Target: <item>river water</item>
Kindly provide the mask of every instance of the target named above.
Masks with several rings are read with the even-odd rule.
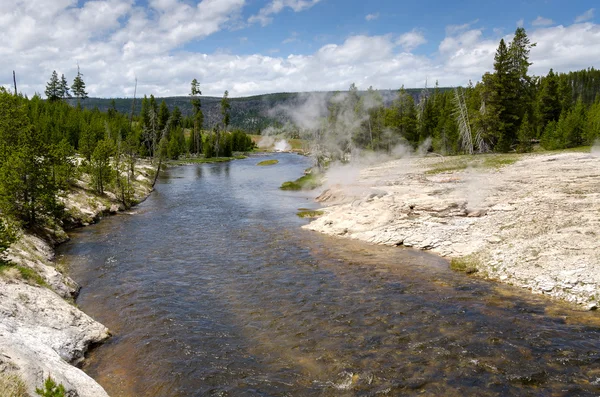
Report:
[[[600,396],[600,317],[597,312],[581,312],[524,291],[479,280],[449,270],[447,262],[435,256],[403,248],[382,247],[323,236],[299,229],[306,221],[295,216],[299,207],[314,207],[312,195],[277,190],[283,181],[296,179],[309,164],[308,158],[290,154],[278,154],[263,158],[253,157],[228,163],[181,166],[165,172],[151,197],[128,214],[105,218],[101,223],[73,232],[71,241],[59,248],[60,260],[69,266],[71,276],[83,286],[77,305],[109,328],[114,336],[105,344],[92,350],[83,369],[102,384],[111,396],[373,396],[377,395],[478,396]],[[266,158],[278,158],[278,165],[258,168],[255,163]]]

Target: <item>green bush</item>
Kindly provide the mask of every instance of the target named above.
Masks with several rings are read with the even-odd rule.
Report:
[[[44,389],[36,388],[36,394],[37,394],[43,397],[65,397],[66,390],[62,384],[57,384],[49,375],[44,384]]]

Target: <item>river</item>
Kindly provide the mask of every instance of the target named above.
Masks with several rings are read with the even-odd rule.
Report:
[[[449,270],[445,259],[406,248],[383,247],[323,236],[299,228],[308,221],[295,216],[299,207],[315,208],[312,194],[280,191],[278,187],[283,181],[296,179],[309,164],[308,158],[290,154],[276,154],[266,157],[253,157],[228,163],[181,166],[166,170],[149,199],[128,213],[107,218],[92,226],[74,231],[72,240],[58,248],[59,259],[68,266],[70,275],[83,286],[76,304],[110,329],[114,336],[106,343],[92,350],[83,368],[114,397],[229,396],[372,396],[376,395],[479,396],[600,396],[600,318],[597,312],[582,312],[522,290],[483,281]],[[280,163],[261,168],[255,163],[274,157]]]

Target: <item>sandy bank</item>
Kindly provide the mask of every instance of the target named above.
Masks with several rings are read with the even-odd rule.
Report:
[[[82,361],[89,346],[106,340],[110,335],[108,329],[85,314],[72,303],[80,288],[54,261],[53,243],[59,243],[69,238],[63,230],[47,231],[47,240],[25,232],[10,249],[8,259],[17,266],[0,271],[0,377],[6,380],[16,373],[24,382],[30,396],[36,396],[35,387],[42,387],[45,378],[50,376],[58,383],[62,383],[70,397],[108,397],[104,389],[75,365]],[[74,226],[92,224],[104,215],[124,209],[114,194],[108,192],[103,196],[96,195],[87,188],[87,181],[83,179],[77,182],[64,200],[69,224]],[[152,190],[151,186],[153,167],[146,162],[136,165],[135,200],[139,202],[146,198]],[[18,267],[35,276],[24,277]]]
[[[457,158],[424,158],[397,160],[363,169],[353,183],[331,187],[320,196],[320,200],[331,205],[323,216],[304,227],[323,233],[380,244],[413,247],[434,252],[449,258],[463,258],[478,271],[476,275],[526,288],[535,293],[542,293],[592,308],[600,305],[600,156],[587,153],[527,154],[514,164],[500,166],[502,161],[490,162],[493,166],[475,166],[460,170],[440,172],[443,168],[456,168]],[[479,156],[469,162],[480,163],[485,156]]]

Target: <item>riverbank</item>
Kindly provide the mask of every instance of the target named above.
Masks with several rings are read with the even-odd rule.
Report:
[[[76,366],[82,361],[88,348],[109,338],[110,332],[105,326],[95,321],[77,308],[74,302],[80,288],[54,260],[54,246],[69,239],[67,233],[61,228],[44,231],[44,238],[24,232],[9,250],[8,255],[11,265],[0,268],[0,384],[22,383],[30,396],[35,396],[35,387],[42,387],[44,380],[49,376],[64,386],[70,396],[108,396],[100,385]],[[89,182],[84,174],[72,187],[64,199],[68,225],[72,227],[85,226],[98,221],[102,216],[116,213],[125,209],[114,193],[108,191],[101,197],[88,188]],[[139,161],[136,166],[134,182],[134,202],[139,203],[150,194],[154,168],[149,162]]]
[[[413,158],[391,161],[362,169],[353,180],[335,185],[336,179],[329,178],[329,188],[317,199],[330,207],[324,209],[326,214],[304,227],[325,234],[361,240],[377,244],[412,247],[433,252],[451,260],[453,267],[484,278],[518,286],[536,293],[544,294],[593,309],[600,304],[600,154],[571,152],[519,155],[495,155],[443,158]],[[346,179],[353,173],[348,169],[344,174]]]

